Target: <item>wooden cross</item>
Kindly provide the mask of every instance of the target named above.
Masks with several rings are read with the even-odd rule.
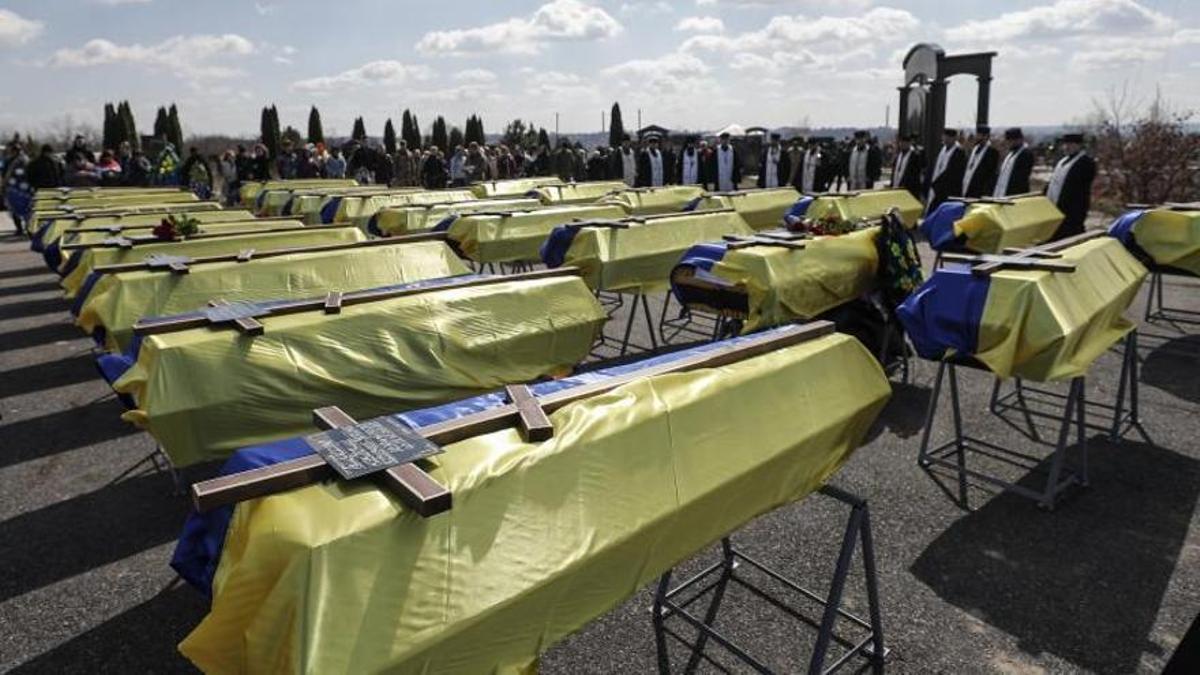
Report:
[[[1106,235],[1103,230],[1092,230],[1050,243],[1023,249],[1006,248],[1004,255],[978,254],[943,254],[942,259],[948,262],[955,262],[971,264],[973,274],[977,276],[988,276],[1003,269],[1027,269],[1057,272],[1074,272],[1076,267],[1071,263],[1053,262],[1049,259],[1061,257],[1060,252],[1083,242]]]
[[[371,289],[326,295],[322,297],[276,302],[269,305],[256,305],[261,310],[252,316],[276,316],[301,313],[311,311],[321,311],[327,314],[337,314],[345,306],[450,290],[479,287],[511,282],[573,276],[578,276],[581,272],[579,267],[567,266],[550,270],[542,270],[518,274],[481,277],[467,277],[436,285],[385,289]],[[143,318],[134,323],[133,330],[136,335],[154,335],[205,327],[219,327],[227,324],[231,321],[218,314],[219,320],[215,321],[207,312],[191,312],[170,317]],[[235,322],[240,331],[250,335],[261,335],[266,328],[260,327],[252,329]],[[221,306],[210,302],[211,307]]]
[[[719,367],[738,362],[830,334],[836,328],[828,321],[815,321],[805,324],[797,324],[737,341],[725,343],[716,348],[606,379],[553,392],[537,399],[544,416],[572,403],[605,393],[636,380],[664,374]],[[196,510],[200,512],[301,487],[336,477],[336,472],[321,456],[314,454],[193,484],[192,495]],[[416,429],[416,433],[443,447],[468,438],[498,431],[522,422],[522,403],[511,403]],[[449,509],[451,505],[450,494],[413,463],[392,468],[380,474],[386,485],[419,514],[426,516]],[[317,422],[332,427],[353,420],[347,416],[338,420]],[[523,393],[516,393],[516,400],[523,398]]]
[[[1028,192],[1000,197],[952,197],[948,200],[958,202],[969,204],[992,204],[1009,205],[1014,204],[1016,200],[1027,198],[1044,196],[1042,192]]]
[[[81,226],[67,229],[66,233],[85,232],[107,232],[111,234],[120,234],[129,230],[151,230],[158,227],[160,223],[127,224],[126,225],[116,224],[92,226]],[[212,224],[218,224],[222,225],[245,222],[262,223],[285,222],[296,222],[296,217],[279,217],[263,218],[245,217],[234,221],[218,221],[207,223],[200,223],[201,227]],[[305,227],[308,229],[322,227],[315,225]],[[113,217],[122,217],[118,215]]]
[[[744,237],[739,235],[724,235],[723,240],[727,242],[727,250],[740,250],[755,247],[773,247],[798,250],[806,248],[807,242],[780,238],[757,236]]]

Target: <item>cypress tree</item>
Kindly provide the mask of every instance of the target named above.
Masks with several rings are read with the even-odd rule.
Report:
[[[431,132],[431,143],[448,153],[453,149],[449,145],[449,141],[447,133],[446,123],[443,117],[439,115],[434,121]]]
[[[324,143],[323,129],[319,111],[315,106],[312,106],[310,112],[308,120],[308,126],[307,141],[310,143]]]
[[[182,153],[183,149],[183,135],[176,105],[173,102],[170,106],[168,114],[168,127],[167,129],[168,139],[175,147],[178,152]]]
[[[618,103],[614,102],[611,108],[609,130],[609,147],[615,147],[619,146],[625,133],[620,108]]]
[[[411,149],[419,149],[426,145],[423,141],[417,116],[414,113],[411,117],[412,122],[411,123],[412,139],[409,145]]]
[[[277,108],[273,105],[263,108],[260,121],[260,131],[263,143],[266,147],[270,157],[276,157],[279,151],[281,134],[278,119]]]
[[[405,141],[407,145],[411,148],[413,147],[411,142],[412,134],[412,120],[411,115],[408,109],[404,109],[402,113],[400,136],[401,140]]]
[[[538,132],[538,143],[540,147],[549,148],[551,146],[548,134],[545,128],[540,128]]]
[[[355,119],[353,126],[352,139],[362,142],[368,137],[365,129],[365,125],[362,117],[360,116]]]
[[[389,117],[386,121],[383,133],[383,142],[386,153],[390,155],[394,154],[396,152],[397,144],[397,139],[392,120]]]
[[[167,129],[168,125],[167,118],[167,112],[165,108],[161,106],[159,106],[156,113],[156,116],[153,127],[153,134],[155,138],[165,139],[167,135]]]
[[[465,140],[463,132],[456,126],[452,126],[449,133],[448,142],[448,148],[454,148],[465,145]]]
[[[131,107],[128,101],[122,101],[118,107],[118,116],[122,129],[123,139],[129,142],[132,150],[140,148],[140,140],[137,130]]]
[[[102,147],[106,149],[115,147],[116,135],[116,129],[115,122],[116,114],[111,103],[105,103],[104,108],[104,117],[102,129]]]

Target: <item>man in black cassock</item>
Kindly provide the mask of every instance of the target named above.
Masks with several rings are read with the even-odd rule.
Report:
[[[890,187],[909,191],[920,202],[922,195],[923,178],[925,170],[924,154],[920,150],[912,145],[913,135],[903,134],[898,137],[897,149],[892,169]]]
[[[677,156],[674,174],[681,185],[693,185],[706,183],[705,176],[706,171],[704,166],[705,162],[696,145],[698,139],[694,136],[688,136],[684,142],[684,146]]]
[[[635,187],[660,187],[664,185],[668,172],[668,164],[660,148],[660,138],[656,135],[647,136],[646,145],[638,154],[636,174]]]
[[[622,180],[630,187],[634,186],[636,178],[637,155],[631,144],[631,137],[626,133],[621,140],[621,144],[610,153],[610,178],[617,180]]]
[[[828,163],[827,158],[816,137],[809,137],[806,142],[806,146],[800,157],[796,168],[793,186],[802,193],[817,193],[826,191],[828,187]]]
[[[999,152],[992,146],[989,126],[978,125],[972,139],[972,147],[967,157],[962,184],[962,196],[975,198],[993,194],[999,163]]]
[[[722,191],[730,191],[738,189],[742,178],[740,153],[731,145],[729,132],[721,133],[718,144],[712,151],[708,158],[708,168],[705,178],[712,183],[712,189]]]
[[[1063,136],[1060,141],[1064,150],[1064,155],[1055,166],[1046,190],[1046,196],[1057,205],[1064,215],[1064,220],[1052,238],[1056,240],[1082,233],[1090,206],[1091,191],[1096,171],[1096,164],[1083,148],[1083,134],[1071,133]]]
[[[1029,179],[1031,174],[1034,162],[1033,154],[1026,142],[1021,129],[1014,127],[1006,130],[1004,136],[1008,150],[1001,162],[995,187],[992,193],[992,197],[1002,197],[1028,193],[1030,189]]]
[[[785,185],[791,170],[790,157],[780,142],[782,136],[778,133],[771,133],[770,142],[763,151],[756,184],[758,188],[775,188]]]
[[[965,153],[959,143],[957,130],[946,128],[943,133],[943,144],[931,169],[928,182],[926,214],[932,213],[939,205],[951,197],[960,196],[966,161]]]

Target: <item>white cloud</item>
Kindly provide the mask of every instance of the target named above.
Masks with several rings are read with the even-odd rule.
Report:
[[[951,40],[994,42],[1019,39],[1040,39],[1087,35],[1124,34],[1136,32],[1157,32],[1169,30],[1176,24],[1174,20],[1133,0],[1059,0],[1051,4],[1007,13],[992,19],[968,21],[945,32]]]
[[[668,95],[700,91],[711,84],[709,76],[711,68],[694,55],[680,52],[673,52],[658,58],[630,60],[604,69],[600,73],[616,82],[619,87],[632,88],[661,95]]]
[[[832,56],[852,45],[904,41],[914,34],[920,25],[915,16],[904,10],[880,7],[859,16],[836,17],[832,16],[809,17],[802,15],[782,15],[771,18],[763,29],[730,36],[700,35],[689,38],[680,46],[683,51],[766,52],[785,52],[805,48],[830,47]]]
[[[1145,62],[1158,60],[1163,57],[1163,52],[1156,49],[1140,47],[1123,47],[1125,48],[1085,51],[1076,53],[1072,56],[1071,65],[1077,69],[1088,70],[1102,70],[1139,65]]]
[[[214,62],[225,58],[248,56],[257,50],[252,42],[238,34],[211,35],[201,34],[188,36],[174,36],[154,45],[144,46],[140,44],[120,45],[105,39],[92,39],[77,49],[66,48],[57,50],[48,61],[49,66],[64,68],[89,67],[107,65],[133,65],[170,73],[176,76],[196,80],[222,79],[243,74],[240,69]]]
[[[490,70],[479,68],[474,69],[466,69],[455,73],[454,79],[464,82],[487,83],[494,82],[498,79],[496,74]]]
[[[259,16],[266,16],[274,13],[277,8],[276,4],[263,2],[254,2],[254,9]]]
[[[543,5],[528,17],[518,17],[480,27],[428,32],[418,42],[416,47],[419,52],[432,55],[460,55],[476,53],[511,53],[530,54],[537,53],[550,41],[587,41],[604,39],[620,34],[623,29],[620,23],[603,9],[578,0],[555,0]]]
[[[0,47],[14,47],[23,45],[31,41],[43,32],[44,25],[39,21],[26,19],[12,11],[0,8]]]
[[[110,6],[130,5],[139,4],[149,4],[153,0],[91,0],[95,4]]]
[[[673,13],[674,9],[671,4],[663,0],[652,1],[644,0],[640,0],[633,2],[623,2],[618,10],[622,15],[629,16],[648,16]]]
[[[838,10],[849,11],[863,11],[872,5],[872,0],[839,0],[835,3],[831,3],[826,0],[696,0],[696,6],[710,7],[720,5],[738,8],[758,8],[776,6],[798,6],[805,9],[814,10],[823,10],[835,6]]]
[[[425,65],[409,65],[393,60],[376,60],[331,76],[322,76],[299,80],[292,83],[291,88],[296,91],[315,93],[326,93],[338,90],[351,89],[369,85],[402,85],[414,80],[424,80],[432,77],[432,71]]]
[[[681,19],[675,26],[676,31],[696,33],[722,33],[725,29],[724,23],[720,18],[708,16],[691,16]]]

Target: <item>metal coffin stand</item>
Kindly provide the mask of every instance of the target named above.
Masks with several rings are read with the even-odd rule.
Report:
[[[773,673],[771,669],[735,643],[714,626],[729,582],[733,582],[797,620],[817,628],[818,632],[807,672],[811,675],[835,672],[861,655],[865,656],[874,673],[882,673],[887,650],[884,645],[869,511],[866,501],[834,486],[826,485],[819,492],[848,505],[850,510],[829,592],[824,598],[735,548],[729,536],[721,538],[722,554],[720,560],[674,588],[670,586],[673,570],[669,570],[660,577],[652,607],[652,621],[655,633],[659,673],[672,672],[667,637],[688,646],[689,655],[684,672],[693,673],[702,661],[724,672],[732,672],[704,652],[710,639],[756,672]],[[861,546],[869,615],[866,620],[841,608],[842,598],[855,550]],[[816,624],[799,610],[755,584],[739,570],[742,563],[809,601],[823,607],[820,623]],[[855,643],[834,633],[839,617],[867,633]],[[697,637],[691,641],[667,624],[675,617],[696,631]],[[711,597],[702,619],[688,608],[711,592]],[[830,644],[836,641],[847,649],[827,667]]]
[[[1169,323],[1200,325],[1200,312],[1182,308],[1166,306],[1164,300],[1164,277],[1168,275],[1193,279],[1200,278],[1185,271],[1173,268],[1160,266],[1152,263],[1148,264],[1151,273],[1144,321],[1150,323],[1161,321]]]

